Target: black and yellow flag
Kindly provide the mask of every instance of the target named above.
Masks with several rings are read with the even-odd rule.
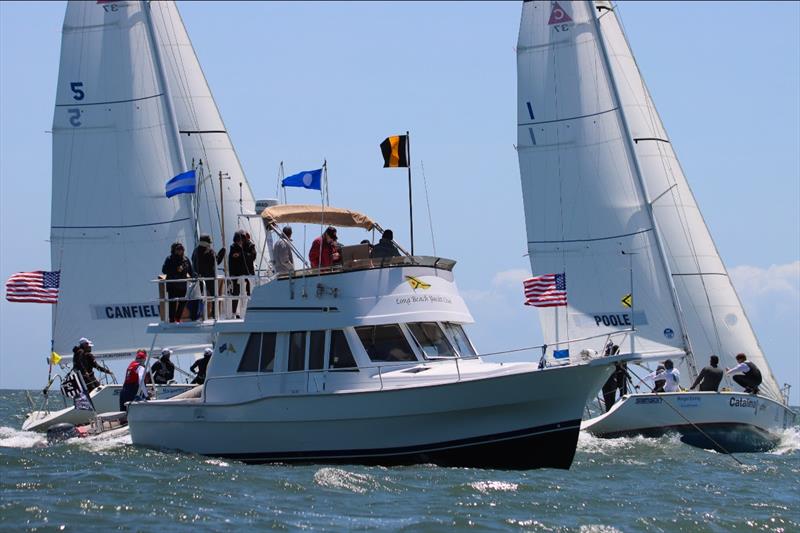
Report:
[[[393,167],[409,167],[408,144],[408,135],[399,135],[386,138],[380,145],[381,151],[385,161],[384,168]]]

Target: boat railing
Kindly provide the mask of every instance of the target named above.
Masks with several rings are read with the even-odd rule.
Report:
[[[305,268],[276,274],[278,279],[289,279],[325,275],[338,273],[410,266],[430,267],[451,272],[456,264],[455,260],[431,256],[399,256],[397,257],[373,258],[363,258],[346,260],[329,266],[316,268]]]
[[[244,318],[249,300],[255,287],[269,282],[271,278],[260,276],[221,276],[217,277],[198,277],[174,280],[160,278],[152,281],[158,285],[158,318],[163,322],[169,322],[169,307],[170,303],[184,302],[184,309],[181,314],[188,312],[188,318],[178,317],[179,321],[193,321],[224,320]],[[170,296],[168,288],[178,286],[182,283],[185,287],[185,296]]]

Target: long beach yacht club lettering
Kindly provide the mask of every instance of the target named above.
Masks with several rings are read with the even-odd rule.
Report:
[[[416,303],[438,303],[451,304],[452,300],[448,297],[435,295],[423,295],[419,296],[413,295],[415,296],[407,296],[397,297],[395,301],[397,305],[403,304],[410,305]]]

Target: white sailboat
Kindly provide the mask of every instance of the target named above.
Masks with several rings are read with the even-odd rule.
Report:
[[[137,348],[161,351],[146,332],[147,324],[159,316],[158,287],[154,282],[173,241],[183,242],[190,256],[199,232],[211,235],[216,248],[229,245],[226,241],[239,228],[250,232],[259,252],[258,271],[267,271],[268,255],[264,226],[255,216],[256,204],[174,2],[106,1],[92,2],[70,1],[65,13],[53,131],[53,152],[51,256],[52,269],[61,272],[60,296],[52,317],[53,350],[68,355],[80,337],[92,338],[98,358],[131,360]],[[46,406],[30,414],[23,427],[40,431],[57,422],[82,423],[93,414],[67,408],[52,410]],[[212,342],[208,332],[198,330],[170,338],[170,347],[192,357]],[[197,173],[197,193],[165,198],[165,182],[192,167]],[[97,411],[118,410],[119,385],[105,384],[91,393]],[[156,392],[166,397],[184,391],[189,385],[162,387]]]
[[[723,367],[735,367],[734,355],[742,351],[760,369],[764,379],[758,395],[729,392],[686,392],[626,395],[605,414],[586,422],[583,429],[600,436],[661,433],[667,430],[679,430],[688,443],[730,451],[766,449],[773,444],[777,432],[793,423],[796,415],[787,407],[788,395],[778,384],[759,345],[692,194],[610,2],[527,1],[523,3],[518,46],[518,150],[532,274],[565,273],[569,305],[544,309],[539,313],[546,342],[554,350],[569,350],[570,357],[587,348],[601,353],[608,341],[652,363],[672,357],[687,389],[697,375],[697,364],[716,353]],[[729,390],[733,383],[726,377],[723,385]]]
[[[540,368],[537,363],[493,363],[479,357],[461,325],[473,321],[453,279],[454,260],[410,255],[381,259],[369,257],[367,244],[342,248],[343,262],[330,268],[301,270],[265,280],[254,291],[243,320],[218,320],[214,325],[216,340],[205,383],[196,394],[162,400],[131,403],[127,414],[133,445],[173,449],[252,462],[336,462],[386,464],[427,463],[455,466],[516,468],[569,468],[576,450],[581,414],[588,397],[610,376],[610,363],[623,357],[596,359],[562,367]],[[262,214],[277,235],[279,225],[286,222],[355,227],[383,232],[368,216],[350,210],[325,207],[283,205],[266,209]],[[164,338],[191,325],[163,323],[152,324],[150,331]]]

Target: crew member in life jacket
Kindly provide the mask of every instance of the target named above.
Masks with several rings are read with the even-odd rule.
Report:
[[[185,248],[180,242],[176,242],[171,245],[171,254],[166,258],[162,268],[162,273],[166,275],[166,280],[183,280],[181,281],[174,281],[166,283],[166,289],[169,300],[169,322],[180,322],[183,311],[187,304],[185,299],[187,292],[187,286],[186,279],[194,276],[191,263],[185,256]]]
[[[79,341],[77,346],[73,347],[73,365],[80,373],[86,386],[88,393],[100,386],[94,373],[94,368],[108,375],[114,375],[109,369],[99,364],[93,354],[91,353],[93,344],[89,339],[82,337]]]
[[[153,382],[156,384],[168,384],[169,382],[174,380],[175,366],[170,360],[170,356],[174,352],[166,347],[161,353],[160,359],[151,366],[151,374],[153,377]]]
[[[727,375],[732,375],[732,379],[738,384],[743,387],[745,393],[759,394],[759,386],[762,382],[762,374],[755,364],[747,360],[745,353],[738,353],[736,359],[738,365],[730,369],[726,368]]]
[[[195,378],[192,380],[191,384],[203,384],[205,380],[206,376],[207,367],[210,361],[213,351],[211,348],[205,348],[203,358],[196,361],[190,366],[190,370],[196,374]]]
[[[134,359],[127,368],[123,385],[119,399],[119,403],[120,411],[127,411],[126,403],[133,401],[139,401],[147,398],[147,392],[145,380],[146,373],[145,363],[147,356],[145,350],[138,350]]]

